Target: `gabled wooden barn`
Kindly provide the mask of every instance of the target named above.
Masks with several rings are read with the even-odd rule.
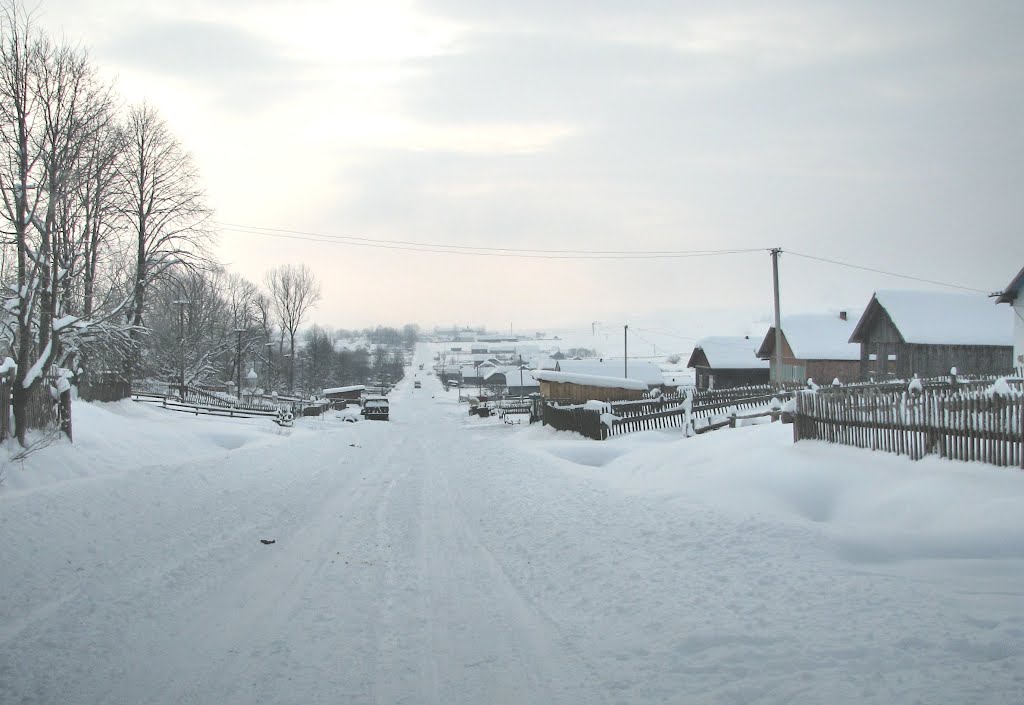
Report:
[[[882,290],[875,292],[849,340],[860,345],[860,369],[862,379],[930,377],[947,375],[954,366],[960,374],[1006,374],[1012,371],[1013,312],[1008,308],[993,305],[986,296],[943,292]]]
[[[769,365],[767,361],[759,359],[757,355],[757,344],[747,336],[711,336],[698,341],[686,366],[695,370],[697,390],[702,390],[730,388],[768,383],[769,379]]]
[[[797,314],[783,317],[781,323],[783,356],[781,370],[777,369],[777,361],[775,349],[775,326],[770,327],[757,352],[758,357],[770,363],[770,379],[774,382],[794,382],[803,383],[810,379],[823,383],[828,383],[837,378],[844,382],[856,381],[860,376],[860,346],[848,341],[860,317],[850,317],[845,310],[836,315],[826,314]]]

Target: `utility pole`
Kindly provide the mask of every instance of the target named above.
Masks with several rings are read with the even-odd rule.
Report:
[[[523,364],[521,354],[518,354],[517,349],[516,351],[519,361],[520,385],[520,402],[523,398]]]
[[[628,378],[628,324],[624,326],[624,377]]]
[[[782,252],[781,248],[771,248],[770,253],[772,258],[774,299],[775,354],[776,383],[781,390],[783,382],[782,375],[783,356],[780,305],[779,275],[778,264],[778,256]]]

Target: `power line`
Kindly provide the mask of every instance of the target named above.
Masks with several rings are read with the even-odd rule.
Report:
[[[377,239],[353,236],[326,235],[320,233],[226,223],[216,223],[223,230],[279,238],[323,243],[429,253],[543,259],[652,259],[701,257],[758,252],[761,248],[710,250],[625,251],[528,249],[459,245],[399,240]]]
[[[870,267],[853,264],[833,259],[814,256],[788,250],[782,250],[784,253],[803,258],[837,265],[846,267],[910,280],[985,294],[991,293],[986,291],[970,287],[954,284],[886,271]]]

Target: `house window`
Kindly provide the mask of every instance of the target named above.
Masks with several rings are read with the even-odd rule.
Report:
[[[895,354],[890,354],[886,357],[890,361],[894,361],[897,359],[897,355]]]
[[[876,361],[877,359],[877,355],[873,353],[871,353],[870,355],[869,353],[868,359],[871,361]]]

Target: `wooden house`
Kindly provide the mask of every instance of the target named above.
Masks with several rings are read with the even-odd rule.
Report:
[[[539,383],[541,396],[547,399],[566,401],[573,403],[583,403],[590,400],[609,401],[632,400],[643,398],[648,390],[647,384],[641,380],[618,377],[611,377],[551,371],[535,371],[533,375]]]
[[[767,361],[760,359],[757,355],[758,345],[748,336],[713,336],[698,340],[686,366],[695,370],[697,390],[721,389],[769,383],[769,366]]]
[[[881,290],[875,292],[849,340],[860,345],[860,374],[862,379],[932,377],[947,375],[954,366],[960,374],[1006,374],[1012,370],[1013,312],[1007,307],[995,306],[983,295],[940,292]]]
[[[1006,288],[997,297],[996,304],[1009,304],[1013,312],[1014,324],[1013,353],[1012,361],[1018,376],[1024,376],[1024,268],[1022,268]]]
[[[849,341],[859,317],[850,317],[845,310],[836,315],[822,314],[800,314],[783,317],[781,322],[782,352],[782,366],[777,370],[775,327],[771,326],[757,352],[758,358],[769,361],[771,381],[804,383],[809,379],[826,384],[838,378],[842,383],[860,379],[860,346]]]

